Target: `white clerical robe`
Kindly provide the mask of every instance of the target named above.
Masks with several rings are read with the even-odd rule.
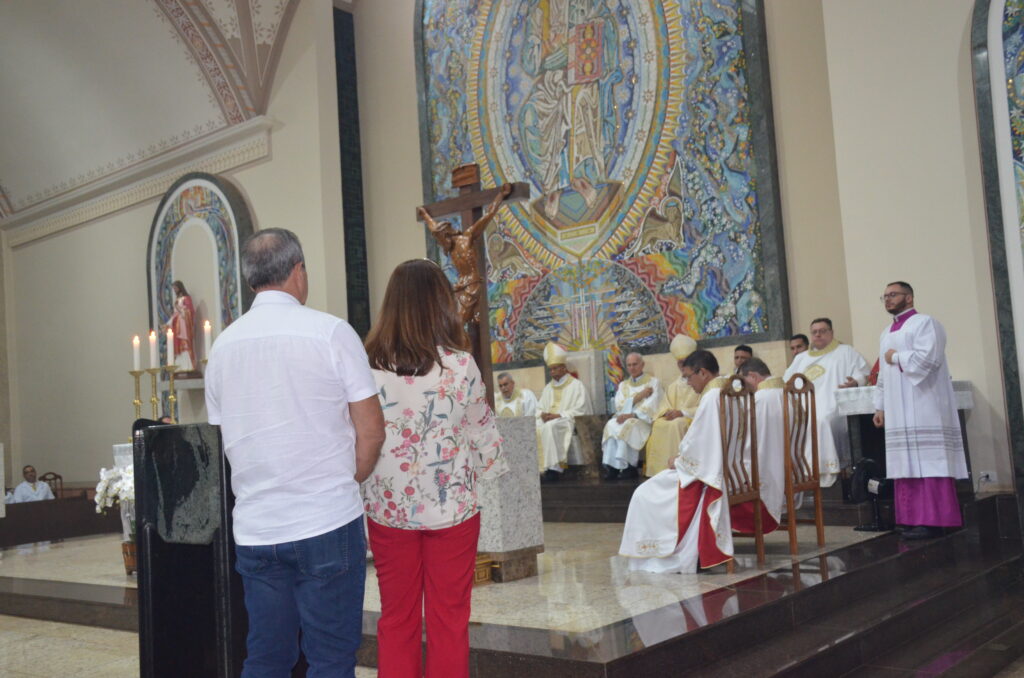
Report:
[[[637,379],[628,378],[619,384],[614,401],[615,412],[605,426],[602,439],[603,455],[602,463],[620,470],[638,465],[640,449],[644,447],[651,433],[652,422],[658,413],[658,407],[662,399],[662,391],[657,378],[644,374]],[[647,388],[651,388],[651,394],[638,403],[634,403],[634,397],[643,392]],[[615,417],[629,413],[635,416],[620,424]]]
[[[678,452],[679,445],[692,421],[700,401],[700,395],[693,390],[681,376],[664,388],[664,394],[657,416],[652,424],[651,433],[646,447],[645,464],[645,475],[650,477],[668,468],[668,459],[675,456]],[[664,417],[671,411],[680,411],[684,415],[670,420]]]
[[[967,468],[952,383],[944,354],[946,339],[944,328],[930,316],[917,313],[905,319],[895,332],[890,325],[883,330],[880,340],[880,367],[874,406],[885,414],[886,468],[888,478],[967,477]],[[890,349],[895,349],[894,366],[885,361],[884,355]]]
[[[728,380],[719,376],[704,388],[694,419],[680,445],[674,468],[663,471],[641,484],[631,496],[619,554],[630,558],[629,570],[694,573],[699,561],[703,567],[710,567],[731,558],[733,551],[730,516],[723,494],[722,452],[719,410],[719,393]],[[680,536],[679,502],[681,491],[696,483],[700,491],[692,517]],[[709,525],[713,534],[707,534],[701,539],[701,523]],[[706,553],[699,553],[702,544]]]
[[[9,500],[5,503],[19,503],[55,499],[54,495],[49,485],[44,482],[37,482],[33,484],[23,480],[15,489]]]
[[[574,429],[574,417],[589,414],[590,410],[585,390],[582,383],[571,375],[567,375],[559,382],[551,381],[544,388],[536,413],[539,465],[541,473],[547,470],[561,471],[567,463],[568,453]],[[559,418],[546,422],[540,418],[543,413],[559,414]]]
[[[763,525],[765,532],[775,529],[780,521],[785,503],[785,443],[783,412],[783,381],[779,378],[768,378],[760,383],[755,394],[758,464],[762,504],[775,522],[775,526]]]
[[[507,399],[499,392],[495,400],[495,408],[497,416],[502,417],[515,417],[528,416],[532,417],[536,415],[537,399],[533,392],[528,389],[515,389],[511,398]]]
[[[798,354],[784,373],[784,380],[788,381],[793,374],[802,373],[814,383],[816,407],[820,428],[831,429],[834,443],[841,465],[848,466],[850,462],[850,451],[846,416],[836,414],[836,393],[840,385],[850,376],[860,385],[864,385],[870,369],[866,361],[853,347],[834,341],[821,350],[811,349]]]

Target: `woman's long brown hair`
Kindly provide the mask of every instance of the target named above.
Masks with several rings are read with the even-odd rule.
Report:
[[[469,342],[460,318],[451,285],[438,265],[426,259],[404,261],[394,270],[387,286],[380,313],[365,342],[370,367],[406,376],[421,376],[430,372],[435,364],[442,368],[438,347],[457,350],[468,350]]]

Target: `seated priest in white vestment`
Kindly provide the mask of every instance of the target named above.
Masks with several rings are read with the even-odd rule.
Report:
[[[29,502],[45,500],[53,500],[55,497],[50,487],[47,483],[37,481],[37,473],[35,468],[29,464],[22,468],[24,481],[17,485],[12,494],[5,496],[5,503],[9,504]]]
[[[842,344],[835,340],[831,320],[827,318],[817,318],[810,324],[811,348],[796,355],[782,377],[786,382],[793,374],[802,373],[813,382],[815,389],[815,398],[819,427],[831,430],[840,465],[844,468],[851,466],[851,459],[846,416],[836,414],[836,393],[838,389],[861,386],[865,385],[870,369],[865,359],[851,346]]]
[[[663,397],[653,422],[645,453],[645,476],[652,477],[669,467],[668,460],[677,454],[679,446],[694,416],[701,396],[692,389],[684,378],[681,376],[663,388]],[[687,335],[675,335],[670,345],[670,351],[682,375],[683,361],[697,349],[696,341]]]
[[[658,379],[644,373],[644,360],[640,354],[634,352],[626,356],[626,369],[628,376],[619,384],[614,401],[615,411],[605,426],[602,439],[603,462],[606,479],[633,478],[638,476],[637,466],[640,452],[649,438],[653,421],[662,398],[662,392]]]
[[[546,481],[558,480],[567,464],[569,448],[574,430],[574,417],[589,414],[590,409],[583,384],[569,373],[566,363],[567,353],[560,345],[550,343],[545,346],[544,357],[551,379],[545,386],[537,408],[536,417],[539,465]]]
[[[882,296],[886,309],[893,317],[893,322],[883,329],[880,339],[880,369],[874,401],[874,424],[885,429],[887,477],[894,479],[896,522],[907,527],[901,534],[902,539],[922,539],[941,535],[943,527],[959,527],[962,523],[954,479],[968,477],[961,430],[952,383],[945,355],[946,334],[942,325],[932,317],[917,312],[914,306],[913,287],[901,281],[889,284]]]
[[[719,411],[719,394],[729,381],[718,375],[719,366],[713,354],[699,349],[684,360],[683,373],[691,387],[701,394],[700,404],[671,468],[658,474],[638,487],[631,498],[619,554],[628,557],[630,570],[690,573],[726,562],[733,555],[732,532],[734,528],[752,529],[753,507],[740,505],[731,509],[737,519],[735,526],[724,501],[721,434]],[[764,455],[781,460],[781,422],[780,418],[778,442],[774,447],[766,441]],[[766,508],[761,507],[763,526],[766,532],[777,528]]]
[[[507,372],[502,372],[498,377],[499,394],[495,401],[495,409],[498,417],[520,417],[527,416],[532,417],[536,416],[537,398],[530,389],[518,389],[511,375]]]

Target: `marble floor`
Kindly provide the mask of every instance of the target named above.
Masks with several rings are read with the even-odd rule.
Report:
[[[738,566],[735,574],[726,574],[724,566],[699,575],[628,573],[625,559],[616,555],[621,535],[622,524],[594,523],[545,523],[546,551],[538,557],[539,576],[514,582],[479,586],[473,590],[472,622],[570,632],[584,632],[719,589],[758,574],[790,564],[787,533],[780,531],[766,536],[767,567],[755,568],[752,539],[737,539]],[[73,582],[109,586],[136,587],[135,575],[126,576],[121,563],[120,538],[116,534],[70,539],[57,543],[19,547],[0,551],[0,576]],[[819,549],[815,543],[813,526],[798,526],[801,560],[876,536],[846,527],[827,527],[825,548]],[[368,566],[365,610],[379,613],[380,603],[375,570]],[[833,575],[842,570],[842,562],[829,562]]]

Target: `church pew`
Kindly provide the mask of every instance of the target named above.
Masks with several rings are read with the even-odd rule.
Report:
[[[43,501],[19,503],[6,505],[6,518],[0,518],[0,548],[41,541],[49,541],[90,535],[121,532],[120,512],[116,508],[108,510],[106,514],[98,514],[94,503],[83,496]]]

